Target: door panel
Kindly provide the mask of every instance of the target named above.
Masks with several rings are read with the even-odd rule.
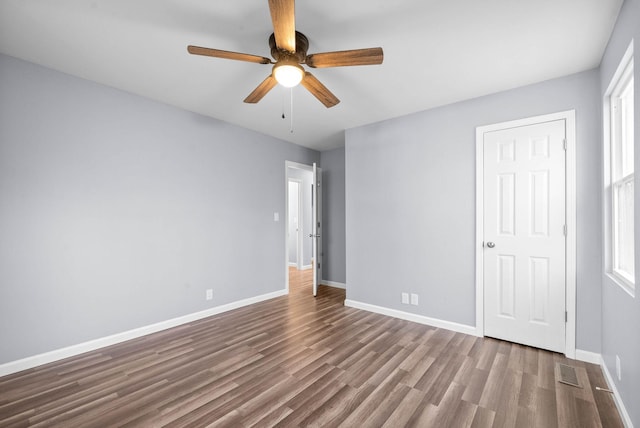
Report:
[[[499,292],[499,315],[505,317],[514,318],[515,314],[515,257],[510,255],[498,255],[497,258],[499,267],[497,281]]]
[[[549,290],[550,286],[549,279],[549,258],[541,257],[531,257],[530,262],[529,271],[531,276],[530,285],[531,289],[530,314],[530,321],[549,323],[550,321],[548,317],[546,304],[549,300]]]
[[[531,188],[530,195],[531,199],[530,204],[532,208],[531,213],[532,215],[530,223],[530,236],[545,237],[549,237],[549,232],[548,225],[551,205],[549,187],[549,170],[543,171],[535,171],[530,173],[530,178]]]
[[[483,227],[484,241],[484,330],[486,335],[555,351],[563,352],[565,348],[565,191],[565,120],[559,120],[484,133],[484,156],[484,223]]]
[[[313,163],[313,175],[312,198],[312,227],[311,236],[313,244],[313,295],[317,297],[318,288],[320,280],[322,257],[321,236],[321,193],[321,169],[317,167],[316,163]]]
[[[498,231],[501,236],[513,236],[515,233],[515,174],[500,174],[498,177],[498,199],[500,206],[497,219],[498,219]]]

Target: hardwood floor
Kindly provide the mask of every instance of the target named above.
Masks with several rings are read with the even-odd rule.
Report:
[[[125,427],[281,426],[452,427],[619,427],[623,426],[610,394],[594,388],[607,387],[599,366],[568,360],[561,355],[487,338],[479,338],[344,307],[345,291],[321,285],[317,299],[311,296],[310,271],[293,272],[288,296],[249,306],[80,356],[0,378],[0,426]],[[553,370],[557,361],[575,366],[582,389],[558,383]]]

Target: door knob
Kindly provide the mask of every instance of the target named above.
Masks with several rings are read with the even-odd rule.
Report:
[[[493,242],[487,242],[487,247],[489,248],[493,248],[495,247],[495,243]]]
[[[318,235],[310,234],[309,233],[309,237],[312,238],[318,238],[320,237],[319,233]]]

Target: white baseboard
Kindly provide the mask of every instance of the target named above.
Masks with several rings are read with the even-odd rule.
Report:
[[[475,326],[470,326],[424,316],[397,310],[346,299],[344,303],[346,306],[393,317],[435,327],[454,331],[475,336],[478,336]]]
[[[614,401],[626,428],[634,428],[629,415],[620,396],[615,383],[601,355],[593,352],[576,349],[576,360],[599,365],[603,371],[608,388],[613,391]]]
[[[592,364],[601,365],[602,359],[601,355],[593,352],[576,349],[575,354],[575,359],[583,362],[587,362]]]
[[[6,363],[0,365],[0,376],[4,376],[21,371],[67,358],[108,346],[109,346],[181,325],[249,305],[274,298],[286,295],[287,290],[278,291],[233,302],[194,313],[108,336],[22,359]]]
[[[297,267],[297,263],[295,262],[289,262],[288,265],[290,267]]]
[[[624,424],[626,428],[633,428],[633,424],[624,404],[620,396],[615,383],[612,376],[602,358],[601,358],[599,363],[602,369],[609,388],[613,392],[615,404],[619,411]]]
[[[346,289],[346,284],[344,283],[332,281],[330,281],[322,279],[320,282],[321,285],[325,285],[330,286],[335,288]]]
[[[308,270],[313,268],[313,265],[311,264],[307,265],[303,265],[301,269],[299,270]]]

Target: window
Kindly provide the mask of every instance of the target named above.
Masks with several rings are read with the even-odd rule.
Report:
[[[610,249],[611,253],[610,274],[625,288],[633,294],[635,290],[634,209],[634,85],[632,44],[612,83],[608,101],[610,113],[609,160],[610,185],[611,221]]]

